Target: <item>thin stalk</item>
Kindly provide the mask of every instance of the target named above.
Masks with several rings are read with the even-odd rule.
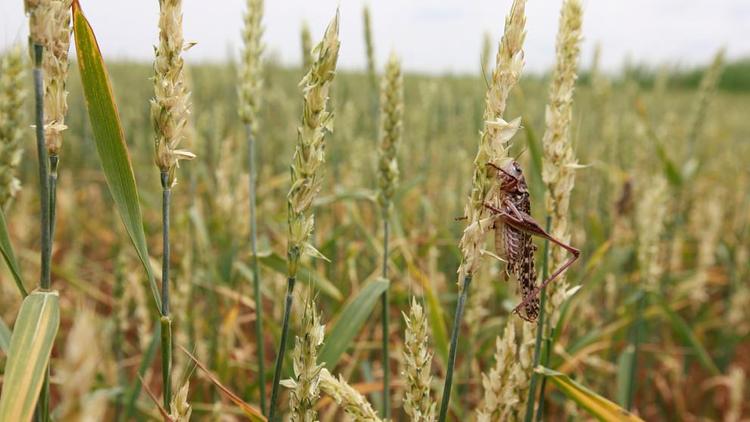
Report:
[[[533,368],[535,368],[540,364],[541,356],[542,340],[545,323],[546,291],[546,287],[540,291],[540,313],[538,319],[538,323],[535,342],[534,359]],[[540,375],[535,372],[532,372],[525,416],[524,419],[525,422],[531,422],[534,413],[535,395],[537,383]],[[545,238],[543,252],[542,275],[542,280],[546,280],[548,276],[548,264],[549,242]],[[551,218],[547,215],[546,224],[546,229],[548,233],[550,229]],[[542,404],[540,396],[540,407]]]
[[[256,318],[256,332],[259,386],[260,392],[260,401],[261,411],[265,416],[266,412],[266,400],[264,358],[263,314],[260,286],[260,277],[259,264],[257,254],[257,230],[256,207],[256,192],[257,176],[256,159],[255,142],[250,125],[246,125],[246,129],[248,136],[249,185],[250,209],[250,225],[251,249],[252,255],[251,262],[253,275]]]
[[[160,173],[163,192],[162,211],[162,225],[163,243],[162,266],[162,280],[161,339],[162,367],[163,393],[163,404],[166,409],[170,409],[171,389],[172,341],[171,322],[169,304],[169,278],[170,256],[170,218],[171,188],[169,180],[169,174],[166,170]]]
[[[642,315],[645,304],[646,296],[644,292],[640,290],[638,300],[636,306],[636,317],[631,334],[631,343],[633,346],[633,362],[629,376],[629,386],[626,397],[625,408],[630,409],[632,408],[634,392],[635,392],[637,367],[638,361],[638,355],[640,347],[640,342],[643,323]]]
[[[383,396],[382,411],[385,419],[390,419],[390,375],[389,352],[389,339],[388,335],[389,331],[389,289],[388,288],[381,294],[382,324],[382,335],[383,377]],[[383,243],[383,250],[382,277],[387,280],[388,276],[389,232],[388,212],[388,208],[383,208],[383,228],[384,232]]]
[[[49,165],[50,171],[48,176],[49,192],[50,197],[49,201],[50,215],[50,238],[52,242],[55,234],[56,218],[56,199],[58,175],[58,169],[59,157],[57,154],[49,155]]]
[[[289,277],[288,281],[282,325],[281,337],[275,365],[271,399],[269,411],[269,422],[275,422],[275,417],[277,413],[277,409],[278,395],[282,368],[285,355],[291,309],[293,304],[293,292],[296,281],[296,277]]]
[[[43,48],[40,44],[33,44],[34,60],[33,76],[35,99],[35,128],[39,169],[40,215],[41,252],[40,257],[41,261],[40,288],[47,291],[51,286],[51,256],[50,215],[49,172],[47,151],[44,130],[44,105],[43,76],[41,67]],[[50,373],[49,366],[47,366],[40,396],[37,406],[36,419],[43,422],[49,421],[49,383]]]
[[[124,395],[127,390],[127,376],[125,371],[124,356],[123,350],[124,346],[124,338],[122,328],[122,322],[119,317],[122,315],[122,310],[126,308],[124,297],[124,278],[122,261],[117,255],[116,259],[115,276],[115,282],[112,294],[115,300],[114,318],[115,324],[112,345],[112,349],[115,355],[117,374],[117,383],[122,391],[119,395],[115,403],[114,416],[114,420],[119,422],[124,420],[123,406],[124,402]]]
[[[545,392],[547,377],[542,377],[541,381],[539,397],[539,403],[536,414],[535,421],[542,421],[543,412],[544,408],[544,392]],[[550,328],[549,336],[545,340],[544,355],[542,365],[547,366],[550,358],[551,340],[554,336],[554,328]]]
[[[465,304],[472,279],[471,275],[466,275],[463,280],[460,294],[457,305],[452,332],[446,377],[443,392],[438,422],[445,422],[447,416],[452,384],[455,361],[459,334]]]
[[[45,141],[44,126],[44,113],[43,80],[41,65],[43,47],[35,43],[34,48],[35,61],[33,73],[35,93],[35,123],[38,159],[39,165],[40,208],[41,254],[41,264],[40,287],[44,289],[49,289],[51,284],[51,247],[50,224],[49,160]]]

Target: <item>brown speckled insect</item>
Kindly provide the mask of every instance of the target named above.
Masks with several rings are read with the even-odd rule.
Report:
[[[520,283],[522,302],[512,311],[531,323],[538,318],[540,304],[539,294],[541,290],[566,270],[579,256],[579,250],[554,238],[541,227],[532,217],[529,191],[520,166],[515,160],[501,168],[491,163],[487,164],[497,170],[497,176],[500,181],[495,194],[491,199],[492,203],[485,203],[486,207],[492,211],[496,218],[494,223],[496,252],[507,264],[506,271],[514,276]],[[532,235],[539,236],[562,247],[571,253],[572,257],[538,286],[536,284],[536,273],[534,255],[536,248],[532,241]]]

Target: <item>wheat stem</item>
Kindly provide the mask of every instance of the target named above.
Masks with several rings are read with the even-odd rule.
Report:
[[[162,339],[162,346],[161,350],[162,356],[163,399],[165,408],[169,410],[169,405],[171,398],[171,368],[172,364],[171,355],[171,327],[170,310],[169,281],[170,259],[171,250],[170,245],[170,224],[171,190],[169,171],[163,171],[160,173],[162,188],[162,240],[163,244],[162,263],[161,319],[162,329],[161,333]]]
[[[279,389],[284,356],[285,356],[290,314],[293,303],[293,293],[296,280],[294,277],[290,277],[287,282],[287,288],[281,331],[281,336],[279,348],[276,359],[269,412],[269,422],[275,422],[276,418]]]
[[[257,232],[256,199],[257,169],[255,140],[248,124],[248,142],[249,180],[251,248],[252,257],[251,262],[254,286],[254,298],[256,310],[256,320],[255,327],[257,343],[258,375],[259,381],[261,411],[265,414],[266,410],[265,371],[265,360],[263,326],[263,321],[262,300],[260,286],[260,278],[259,263],[257,253]]]
[[[536,368],[540,363],[541,357],[542,341],[545,324],[546,287],[540,291],[540,312],[538,318],[538,323],[536,333],[534,352],[533,368]],[[536,394],[536,388],[540,375],[533,371],[531,377],[525,416],[524,419],[525,422],[531,422],[533,417]],[[548,276],[548,268],[549,240],[545,239],[543,251],[542,276],[542,280],[546,280]],[[549,231],[551,222],[550,216],[547,216],[546,223],[546,230]],[[540,395],[539,402],[539,406],[543,407],[543,396]]]
[[[446,377],[443,392],[438,422],[443,422],[446,420],[450,398],[456,354],[461,322],[469,288],[472,280],[472,276],[467,274],[464,278],[460,289],[460,293],[458,301],[452,330]]]
[[[382,344],[383,386],[383,401],[382,410],[383,414],[386,419],[390,418],[390,378],[389,339],[389,290],[387,287],[381,295],[381,307],[382,313],[381,317],[382,329]],[[388,279],[388,258],[389,236],[388,213],[387,209],[383,211],[383,228],[384,232],[383,245],[384,254],[383,257],[382,278]]]

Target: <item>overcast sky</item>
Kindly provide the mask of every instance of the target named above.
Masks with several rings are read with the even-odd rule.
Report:
[[[638,63],[690,65],[707,62],[717,49],[724,45],[730,59],[750,55],[750,0],[585,0],[583,62],[589,63],[595,44],[601,43],[603,64],[608,70],[618,69],[628,55]],[[401,56],[406,70],[437,73],[478,72],[483,32],[489,31],[497,41],[502,33],[503,21],[512,0],[370,0],[378,63],[382,64],[392,48]],[[297,64],[300,60],[300,25],[304,19],[309,23],[314,39],[318,39],[339,3],[342,17],[340,66],[346,68],[362,68],[364,61],[362,26],[362,7],[366,0],[267,0],[264,20],[266,49],[286,64]],[[106,58],[151,60],[157,33],[158,0],[80,0],[82,8],[91,22]],[[185,55],[189,61],[223,61],[231,54],[237,56],[245,0],[184,0],[185,39],[199,43]],[[547,70],[554,61],[554,42],[560,1],[530,0],[527,6],[527,39],[525,48],[528,68],[535,71]],[[26,38],[27,24],[23,13],[22,0],[0,0],[0,49]]]

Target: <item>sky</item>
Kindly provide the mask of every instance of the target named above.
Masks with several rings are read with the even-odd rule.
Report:
[[[729,59],[750,56],[750,0],[584,0],[584,10],[582,59],[584,66],[590,63],[595,46],[601,44],[603,68],[611,71],[618,69],[628,58],[633,62],[657,66],[663,64],[690,66],[707,63],[719,48],[725,47]],[[499,40],[511,0],[370,0],[377,63],[383,64],[392,50],[400,55],[405,70],[438,74],[479,72],[479,59],[484,33],[490,33],[495,41]],[[338,5],[341,11],[341,46],[339,66],[346,69],[363,68],[365,64],[362,13],[366,0],[266,0],[264,21],[266,50],[284,64],[297,65],[300,61],[300,25],[307,20],[315,41],[319,39]],[[152,60],[157,34],[158,0],[80,0],[82,8],[93,26],[106,59]],[[240,33],[245,0],[184,0],[184,39],[198,43],[184,55],[189,62],[220,61],[237,56],[241,43]],[[526,69],[536,72],[548,70],[554,62],[554,42],[561,1],[530,0],[527,5]],[[0,50],[26,39],[27,24],[21,0],[0,0]]]

